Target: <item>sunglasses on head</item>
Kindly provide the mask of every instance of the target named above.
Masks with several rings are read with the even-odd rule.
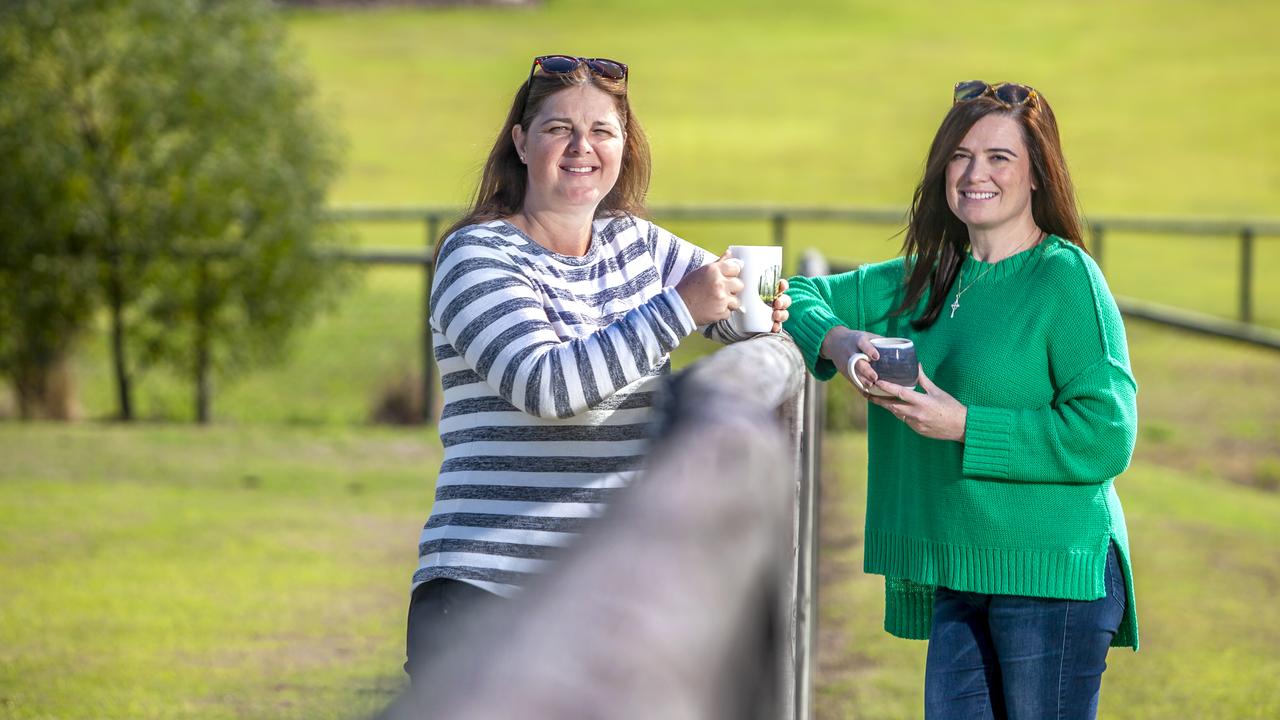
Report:
[[[1010,106],[1018,106],[1032,102],[1038,95],[1034,89],[1028,86],[1016,83],[1001,83],[994,86],[980,80],[958,82],[954,88],[953,105],[985,96],[990,96],[1003,103]]]
[[[540,56],[534,59],[529,74],[529,84],[531,84],[535,72],[540,66],[544,73],[555,74],[563,74],[573,72],[584,62],[592,73],[605,78],[615,80],[626,80],[628,75],[628,66],[620,62],[604,58],[587,58],[557,54]]]

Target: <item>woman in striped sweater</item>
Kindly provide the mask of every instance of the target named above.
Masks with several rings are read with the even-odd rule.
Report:
[[[557,557],[642,466],[656,382],[669,369],[669,353],[700,325],[707,336],[727,343],[741,338],[724,322],[737,307],[738,264],[710,254],[639,217],[649,180],[649,150],[626,96],[627,67],[619,62],[556,55],[536,58],[488,158],[474,206],[440,241],[430,307],[434,350],[442,375],[444,406],[439,428],[444,453],[433,509],[421,535],[409,614],[406,670],[414,676],[428,656],[439,653],[458,615],[494,596],[510,596]],[[787,317],[788,296],[780,294],[774,304],[775,332]]]

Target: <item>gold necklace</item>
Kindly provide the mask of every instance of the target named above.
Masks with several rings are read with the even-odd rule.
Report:
[[[962,294],[972,287],[986,274],[999,263],[994,263],[989,265],[986,269],[961,289],[957,292],[952,304],[950,306],[951,309],[950,318],[954,318],[956,312],[960,306],[960,298]],[[1025,243],[1012,253],[1005,258],[1010,257],[1035,244],[1035,241],[1029,244]],[[1032,237],[1036,234],[1040,235],[1039,240],[1043,240],[1044,234],[1038,227]]]

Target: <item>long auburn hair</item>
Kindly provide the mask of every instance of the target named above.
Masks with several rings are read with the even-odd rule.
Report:
[[[911,325],[917,330],[924,330],[936,322],[946,301],[946,294],[958,275],[969,248],[968,229],[950,209],[947,201],[946,170],[952,156],[972,126],[985,116],[996,114],[1010,117],[1019,124],[1027,148],[1036,189],[1032,195],[1032,214],[1039,228],[1084,248],[1074,189],[1062,150],[1056,118],[1047,100],[1038,95],[1023,105],[1010,106],[988,95],[954,104],[943,120],[931,144],[923,177],[915,190],[902,249],[906,262],[905,296],[896,314],[910,313],[928,290],[929,298],[924,311]]]
[[[512,128],[518,123],[527,134],[532,121],[548,98],[569,88],[590,85],[612,96],[622,124],[624,144],[618,179],[596,210],[596,217],[620,214],[644,215],[644,202],[649,186],[651,171],[650,149],[645,135],[628,101],[626,80],[613,80],[594,73],[583,63],[569,73],[536,73],[517,90],[505,121],[487,158],[480,183],[468,211],[437,239],[435,253],[437,259],[444,239],[462,227],[511,216],[522,209],[527,189],[527,169],[518,156],[512,136]]]

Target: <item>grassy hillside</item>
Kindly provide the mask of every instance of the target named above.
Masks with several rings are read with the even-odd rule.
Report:
[[[1069,7],[1002,0],[984,5],[981,20],[957,4],[799,3],[631,3],[570,0],[535,8],[292,12],[287,19],[299,60],[314,76],[320,98],[348,139],[347,170],[333,191],[334,204],[460,204],[466,201],[511,95],[536,54],[558,50],[617,57],[632,64],[631,95],[652,142],[655,167],[651,198],[655,204],[768,203],[903,206],[908,200],[932,132],[949,105],[951,84],[962,78],[1017,79],[1038,86],[1055,104],[1083,207],[1091,215],[1280,216],[1280,141],[1268,123],[1280,113],[1280,60],[1268,33],[1280,18],[1275,3],[1075,3]],[[377,270],[329,315],[293,341],[293,358],[283,367],[258,371],[217,387],[215,414],[225,419],[315,423],[363,421],[380,390],[417,366],[421,280],[409,270]],[[1116,292],[1229,317],[1235,313],[1237,248],[1230,238],[1169,238],[1118,234],[1107,237],[1106,273]],[[791,228],[791,249],[817,246],[830,257],[874,261],[897,254],[896,229],[800,224]],[[85,414],[103,417],[114,410],[103,335],[87,338],[78,367]],[[1258,320],[1280,328],[1280,237],[1258,240],[1254,306]],[[149,417],[189,418],[192,394],[185,381],[149,371],[140,379],[138,406]],[[710,249],[770,239],[766,224],[681,222],[671,228]],[[362,245],[422,248],[425,228],[409,223],[357,227]]]
[[[334,191],[335,203],[452,204],[466,203],[512,94],[536,54],[559,51],[620,58],[631,64],[630,94],[652,142],[654,161],[653,204],[755,203],[905,206],[920,171],[928,143],[950,101],[950,87],[960,78],[1015,79],[1037,86],[1055,107],[1083,207],[1088,215],[1255,217],[1280,215],[1280,143],[1268,120],[1280,113],[1280,97],[1269,90],[1280,78],[1280,63],[1269,32],[1280,16],[1275,3],[1080,2],[1065,6],[1000,0],[984,4],[979,18],[968,5],[933,3],[808,2],[779,4],[720,2],[552,2],[536,10],[393,11],[370,13],[297,13],[291,16],[291,33],[350,140],[349,171]],[[1118,292],[1227,316],[1234,314],[1237,246],[1224,240],[1117,235],[1108,238],[1108,269]],[[797,227],[796,247],[817,246],[833,257],[878,260],[896,253],[892,229]],[[1258,318],[1280,327],[1280,261],[1280,239],[1267,239],[1258,247]],[[708,247],[768,240],[764,225],[711,226],[699,223],[675,228]],[[419,246],[422,229],[407,225],[365,233],[369,244]]]
[[[1270,130],[1280,99],[1272,90],[1280,76],[1272,34],[1280,9],[1270,2],[1078,2],[1071,5],[995,0],[975,9],[955,3],[804,2],[553,0],[539,9],[297,13],[290,17],[292,35],[350,138],[350,169],[333,196],[337,202],[452,203],[465,200],[516,86],[525,78],[532,57],[549,51],[615,57],[631,64],[630,93],[655,149],[653,200],[660,203],[739,202],[900,205],[907,201],[932,133],[949,105],[951,86],[961,79],[1019,80],[1040,88],[1055,106],[1084,206],[1092,213],[1266,215],[1280,212],[1279,138]]]

